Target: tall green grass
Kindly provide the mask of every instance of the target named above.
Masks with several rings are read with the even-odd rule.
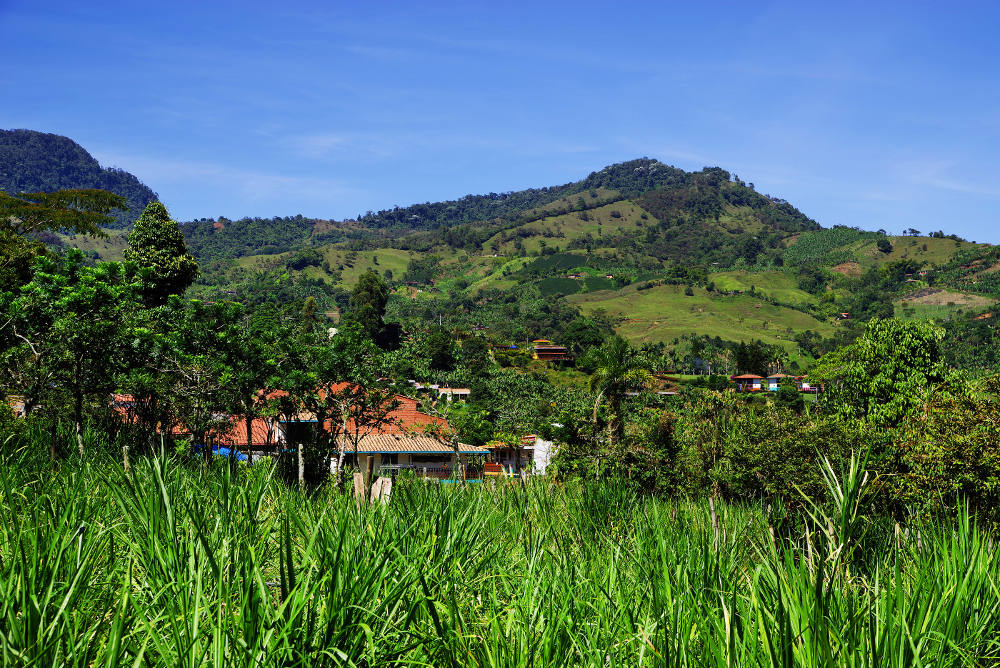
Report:
[[[110,459],[64,460],[56,468],[24,451],[5,455],[0,468],[0,647],[5,665],[333,666],[337,665],[514,666],[612,665],[647,666],[988,666],[1000,662],[1000,560],[993,531],[977,526],[967,515],[898,527],[867,503],[862,463],[843,473],[824,468],[834,501],[799,518],[768,523],[777,513],[760,506],[715,504],[715,524],[707,502],[676,502],[643,498],[615,483],[557,486],[541,479],[526,485],[438,486],[417,481],[395,487],[390,504],[359,508],[352,499],[329,489],[307,495],[281,485],[266,466],[209,469],[165,455],[137,459],[128,473]]]

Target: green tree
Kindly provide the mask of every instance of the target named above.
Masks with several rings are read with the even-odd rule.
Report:
[[[790,379],[785,379],[780,384],[779,388],[774,397],[776,405],[789,409],[797,414],[801,414],[804,409],[804,400],[801,394]]]
[[[480,376],[487,374],[493,363],[491,358],[488,343],[481,337],[471,337],[462,342],[461,351],[461,361],[463,366],[473,375]]]
[[[583,317],[573,320],[567,327],[562,337],[564,345],[578,355],[593,347],[602,344],[606,332],[592,320]]]
[[[229,415],[226,411],[231,384],[234,376],[232,347],[239,338],[242,328],[242,306],[232,302],[213,303],[196,300],[186,302],[175,296],[170,300],[167,364],[165,371],[171,379],[171,391],[177,419],[182,427],[192,435],[194,447],[201,447],[206,462],[211,458],[211,438],[216,430],[229,426]]]
[[[618,335],[610,337],[601,347],[595,349],[593,355],[594,370],[590,380],[591,390],[597,393],[592,416],[593,422],[597,424],[599,407],[603,402],[608,404],[607,436],[609,449],[613,449],[615,443],[620,441],[624,432],[623,417],[623,404],[628,393],[648,387],[652,378],[647,359],[624,339]]]
[[[278,339],[281,331],[266,313],[257,314],[246,310],[241,306],[235,307],[233,315],[239,320],[239,326],[232,336],[221,342],[220,353],[224,364],[230,371],[229,381],[225,388],[225,399],[231,413],[242,416],[246,435],[248,463],[252,463],[253,422],[264,412],[268,394],[275,388],[273,384],[276,368],[280,363]]]
[[[198,273],[198,266],[193,256],[187,252],[185,241],[176,221],[171,219],[165,206],[158,201],[150,203],[136,221],[128,239],[128,246],[123,252],[123,260],[134,262],[144,272],[142,291],[143,299],[148,306],[165,305],[170,295],[180,295],[192,284]]]
[[[388,288],[384,279],[376,273],[370,270],[360,276],[350,297],[349,304],[349,310],[351,318],[360,324],[369,337],[374,341],[378,336],[384,325],[384,317],[389,294]]]
[[[69,404],[80,454],[84,454],[82,431],[85,407],[89,399],[104,403],[115,386],[115,373],[123,364],[121,346],[134,305],[134,296],[139,284],[121,263],[102,263],[94,267],[85,266],[83,252],[72,248],[64,257],[58,260],[42,256],[37,260],[32,280],[21,288],[16,297],[5,299],[6,314],[0,317],[0,328],[6,332],[10,345],[2,355],[8,378],[20,376],[29,406],[44,403],[51,411],[59,404]]]
[[[0,290],[10,290],[29,281],[33,258],[47,253],[44,244],[38,240],[39,235],[60,231],[99,237],[104,236],[101,226],[113,223],[114,219],[109,212],[126,207],[125,198],[102,190],[83,189],[79,190],[62,190],[50,193],[22,193],[14,196],[0,191]]]
[[[447,328],[440,326],[434,326],[424,340],[425,353],[429,361],[430,369],[436,371],[450,371],[455,368],[456,358],[456,347],[454,339],[451,333]]]
[[[943,330],[924,322],[874,318],[868,322],[864,334],[853,344],[824,356],[810,373],[812,384],[822,383],[825,387],[824,401],[833,405],[841,414],[858,418],[879,426],[895,426],[921,405],[927,392],[945,379],[945,368],[938,345],[943,336]]]

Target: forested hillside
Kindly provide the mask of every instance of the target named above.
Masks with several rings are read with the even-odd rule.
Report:
[[[0,131],[0,190],[13,194],[24,192],[51,192],[63,189],[97,188],[125,197],[129,210],[114,212],[115,227],[126,227],[132,224],[148,203],[157,199],[157,195],[135,176],[121,169],[103,167],[80,145],[65,136],[21,129]]]
[[[759,341],[801,364],[853,339],[868,318],[893,316],[953,322],[957,332],[1000,298],[997,249],[940,232],[897,236],[840,226],[826,229],[783,199],[757,192],[755,186],[716,166],[689,172],[646,158],[611,165],[565,185],[479,195],[364,213],[347,220],[314,219],[298,215],[270,218],[204,218],[181,224],[188,247],[201,265],[192,293],[206,299],[234,299],[247,304],[301,304],[311,296],[331,318],[348,307],[349,291],[363,273],[374,270],[388,282],[390,317],[409,330],[435,319],[459,331],[487,328],[496,339],[572,338],[571,324],[585,320],[677,357],[690,336],[711,336],[732,347],[740,341]],[[155,195],[132,175],[102,168],[82,147],[63,137],[27,131],[0,133],[4,187],[24,190],[97,185],[125,195],[137,210]],[[125,237],[120,232],[104,239],[64,236],[45,240],[56,245],[81,247],[93,259],[120,259]],[[957,360],[975,355],[959,341],[952,352]],[[993,365],[995,361],[978,356],[978,364]],[[118,215],[119,225],[132,219]]]

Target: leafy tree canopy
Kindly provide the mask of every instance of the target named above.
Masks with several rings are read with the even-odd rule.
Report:
[[[810,374],[812,384],[821,383],[826,385],[825,401],[832,403],[842,415],[859,418],[880,426],[895,426],[921,403],[927,391],[945,379],[945,369],[938,343],[943,339],[943,331],[929,323],[914,321],[908,322],[892,319],[873,318],[867,325],[863,335],[854,343],[824,356]]]
[[[165,206],[157,201],[149,204],[136,222],[129,236],[129,246],[123,252],[123,259],[137,263],[140,269],[149,270],[144,274],[143,296],[147,304],[152,306],[164,304],[170,295],[179,295],[193,283],[198,271],[197,261],[187,251],[184,238],[176,221],[171,219]]]
[[[351,295],[349,304],[351,318],[360,324],[371,340],[375,340],[384,326],[384,317],[389,294],[388,288],[384,278],[370,270],[361,275]]]
[[[101,226],[112,221],[110,213],[114,208],[125,206],[125,200],[120,196],[101,190],[63,190],[55,192],[22,193],[15,196],[0,191],[0,289],[10,288],[29,280],[31,263],[34,258],[45,253],[45,248],[38,238],[42,234],[63,230],[91,236],[102,236]]]

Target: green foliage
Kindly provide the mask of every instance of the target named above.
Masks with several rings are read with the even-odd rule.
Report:
[[[868,435],[854,422],[836,417],[813,419],[801,417],[786,409],[769,405],[761,408],[751,407],[731,417],[731,436],[725,439],[721,456],[711,472],[712,480],[724,497],[732,499],[773,498],[797,505],[802,501],[799,490],[811,498],[822,499],[826,490],[817,461],[819,451],[840,471],[851,452],[861,452],[868,447]]]
[[[43,665],[386,665],[485,666],[666,665],[719,667],[737,665],[995,665],[1000,557],[989,530],[965,518],[916,522],[895,535],[891,519],[852,504],[855,486],[840,478],[846,503],[819,508],[818,522],[784,518],[760,505],[657,500],[640,494],[628,479],[566,485],[471,485],[459,490],[415,481],[397,485],[387,506],[359,509],[350,497],[329,491],[307,494],[283,488],[268,467],[195,469],[167,456],[140,462],[130,474],[103,460],[52,469],[25,450],[0,462],[0,537],[6,553],[23,557],[0,560],[5,663]]]
[[[747,343],[741,342],[733,347],[733,357],[737,373],[742,374],[746,373],[763,376],[767,376],[772,366],[780,366],[780,362],[787,358],[784,350],[778,346],[766,344],[758,340]]]
[[[823,357],[810,374],[811,382],[826,384],[824,400],[835,406],[842,415],[855,416],[878,426],[895,426],[920,406],[926,393],[944,379],[944,367],[939,345],[944,332],[931,324],[874,318],[869,322],[863,335],[853,344]]]
[[[424,354],[427,358],[430,369],[434,371],[451,371],[455,366],[457,359],[457,349],[453,335],[447,328],[439,326],[433,326],[424,340]]]
[[[298,215],[289,217],[259,218],[244,218],[236,221],[208,219],[183,223],[181,227],[192,253],[203,262],[223,258],[236,258],[260,253],[275,254],[295,250],[307,242],[317,241],[313,234],[317,221]],[[337,237],[330,235],[328,241],[337,241]]]
[[[593,410],[593,423],[597,423],[599,406],[606,400],[609,410],[607,423],[609,448],[613,448],[615,440],[621,440],[624,430],[622,410],[626,395],[630,392],[646,389],[651,384],[650,362],[646,356],[631,347],[629,343],[619,336],[611,336],[599,347],[592,350],[590,362],[594,369],[590,382],[591,390],[597,394]]]
[[[864,240],[884,240],[884,236],[874,232],[868,232],[853,228],[842,226],[836,226],[832,228],[807,232],[800,235],[787,249],[784,254],[785,264],[796,266],[807,265],[811,266],[836,264],[854,258],[849,255],[845,255],[844,247]]]
[[[425,285],[431,284],[439,268],[440,263],[440,259],[435,256],[427,256],[425,257],[415,257],[410,260],[403,278],[403,282]]]
[[[601,345],[609,332],[592,319],[580,317],[571,322],[566,328],[561,340],[568,350],[577,355],[582,354],[592,347]]]
[[[548,296],[572,294],[576,293],[580,291],[580,283],[575,280],[567,278],[551,277],[541,280],[538,284],[539,290],[543,296]]]
[[[798,390],[796,385],[791,378],[786,378],[779,384],[779,388],[774,397],[775,403],[780,407],[790,410],[798,414],[802,413],[805,407],[805,403],[801,393]]]
[[[1000,500],[1000,383],[1000,377],[992,376],[974,384],[953,380],[930,394],[918,417],[903,423],[896,438],[899,456],[902,460],[894,489],[904,502],[928,511],[937,512],[965,503],[984,517],[996,519]]]
[[[143,274],[142,294],[147,306],[163,306],[171,295],[180,295],[192,284],[198,272],[198,265],[192,255],[188,253],[183,235],[163,204],[157,201],[149,204],[138,219],[129,235],[129,247],[122,252],[124,260],[135,263]]]
[[[35,258],[46,253],[45,247],[39,240],[61,230],[89,236],[104,236],[99,226],[111,222],[110,213],[117,207],[124,205],[124,200],[120,196],[100,190],[61,190],[56,192],[19,193],[15,196],[0,192],[0,290],[14,289],[30,280],[31,265]]]
[[[950,319],[943,324],[945,334],[940,346],[946,363],[950,367],[966,370],[971,373],[1000,372],[1000,330],[996,325],[997,317],[994,310],[983,312],[972,312]]]
[[[371,270],[361,275],[351,295],[349,305],[351,318],[359,323],[370,339],[376,340],[384,326],[384,318],[389,292],[384,278]]]
[[[92,267],[84,266],[81,251],[71,250],[59,261],[45,257],[38,258],[32,280],[14,295],[1,293],[0,334],[0,357],[4,371],[2,382],[7,390],[26,395],[26,404],[31,407],[42,403],[49,412],[68,407],[79,437],[83,424],[85,404],[92,400],[104,401],[115,385],[115,373],[124,363],[123,346],[138,284],[120,263],[105,263]],[[80,439],[78,445],[82,452],[83,443]]]
[[[482,375],[488,372],[493,364],[489,350],[489,346],[485,339],[481,337],[472,337],[466,339],[462,342],[460,359],[463,366],[473,375]]]
[[[117,197],[114,207],[108,211],[109,217],[100,223],[107,227],[127,227],[133,222],[146,205],[157,199],[157,195],[137,178],[124,170],[102,167],[85,149],[66,137],[28,130],[0,130],[0,190],[13,195],[20,193],[50,193],[61,190],[93,189],[107,191]]]
[[[320,266],[323,261],[323,257],[321,253],[314,248],[307,248],[295,252],[286,260],[285,264],[288,269],[293,270],[300,271],[309,267]]]

